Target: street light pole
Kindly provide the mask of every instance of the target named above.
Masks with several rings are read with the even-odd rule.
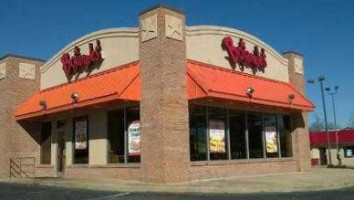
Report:
[[[331,151],[330,147],[331,148],[330,136],[328,130],[328,125],[327,118],[326,107],[324,95],[323,80],[324,82],[325,78],[324,76],[320,76],[318,79],[318,82],[320,82],[321,90],[322,99],[323,107],[324,116],[325,124],[325,129],[327,136],[327,145],[328,155],[329,165],[332,165],[332,160]],[[306,82],[311,83],[315,83],[315,81],[314,79],[310,79]]]
[[[334,118],[335,132],[336,142],[337,154],[338,164],[341,165],[341,163],[339,155],[339,142],[338,129],[336,117],[336,113],[335,100],[334,95],[337,93],[339,86],[335,86],[333,92],[331,92],[331,88],[327,87],[326,90],[327,91],[330,96],[331,94],[332,100],[333,112]]]
[[[325,124],[325,129],[327,136],[328,151],[329,165],[332,165],[331,147],[330,136],[328,130],[328,124],[327,117],[324,94],[323,81],[326,79],[322,76],[317,80],[319,80],[321,88],[321,92],[322,98],[323,108]]]

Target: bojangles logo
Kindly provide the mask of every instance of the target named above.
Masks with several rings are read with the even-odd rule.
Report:
[[[248,52],[246,49],[245,43],[241,37],[240,39],[237,47],[235,47],[233,43],[233,39],[230,37],[225,37],[222,41],[222,45],[223,47],[227,52],[229,56],[229,60],[233,65],[238,64],[243,67],[250,67],[254,69],[262,70],[262,72],[267,65],[265,51],[262,47],[261,52],[260,53],[258,46],[254,47],[253,53]]]
[[[74,54],[71,58],[69,54],[70,53],[64,53],[61,58],[61,61],[63,65],[63,69],[67,77],[69,77],[83,70],[86,70],[90,68],[94,63],[102,61],[101,49],[100,41],[96,39],[96,47],[94,48],[92,43],[89,43],[89,55],[81,55],[80,48],[76,46],[75,46],[74,50]]]

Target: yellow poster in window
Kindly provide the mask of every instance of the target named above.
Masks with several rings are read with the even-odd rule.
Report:
[[[276,127],[272,126],[274,127],[265,127],[266,143],[266,149],[267,153],[277,153],[278,151],[278,141],[276,131]]]
[[[222,121],[213,120],[209,121],[209,140],[210,152],[213,153],[224,153],[226,152],[225,147],[225,125],[223,121]]]

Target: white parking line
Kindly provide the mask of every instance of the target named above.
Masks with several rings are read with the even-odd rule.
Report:
[[[87,200],[98,200],[111,199],[117,197],[125,196],[131,194],[129,193],[118,193],[120,194],[111,195],[102,197],[98,197],[90,199]]]

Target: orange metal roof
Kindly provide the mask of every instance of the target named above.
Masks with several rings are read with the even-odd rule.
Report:
[[[71,109],[75,107],[76,108],[117,100],[125,100],[140,101],[140,69],[138,63],[136,62],[110,70],[68,83],[40,91],[34,95],[15,110],[15,116],[17,120],[53,113]],[[74,93],[79,94],[79,100],[74,104],[70,96]],[[40,101],[46,101],[46,108],[44,112],[39,104]]]
[[[15,110],[15,117],[18,120],[54,113],[87,106],[95,105],[107,102],[120,100],[133,101],[140,101],[140,68],[138,62],[123,66],[68,83],[40,91],[34,95]],[[264,105],[295,109],[309,111],[313,110],[314,105],[298,92],[288,83],[276,81],[247,74],[204,64],[192,61],[187,61],[187,74],[188,100],[204,98],[217,98]],[[251,99],[246,93],[246,89],[250,86],[256,90]],[[79,100],[74,104],[70,96],[74,93],[79,93]],[[39,104],[40,101],[46,101],[47,106],[44,112]],[[291,103],[288,99],[289,94],[294,94],[295,98]]]
[[[271,106],[310,111],[314,110],[314,105],[300,93],[294,89],[291,85],[287,83],[268,79],[230,70],[212,66],[192,61],[188,61],[187,66],[187,76],[188,98],[191,99],[195,99],[208,97],[226,99]],[[247,87],[251,87],[255,90],[251,98],[246,93]],[[295,95],[295,98],[291,101],[289,101],[289,95],[291,94]]]

